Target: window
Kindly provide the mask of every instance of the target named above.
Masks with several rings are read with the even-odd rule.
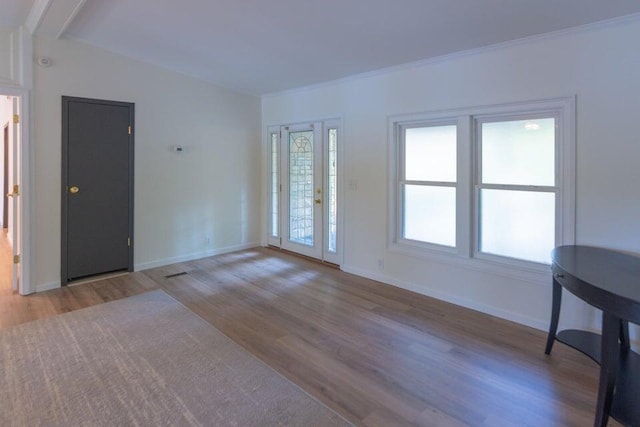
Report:
[[[556,200],[558,192],[556,185],[556,117],[530,115],[525,118],[496,118],[476,120],[476,142],[479,152],[476,184],[477,206],[478,252],[548,264],[550,252],[555,247]]]
[[[552,249],[557,245],[574,243],[574,178],[575,172],[574,99],[568,98],[500,106],[480,107],[434,114],[417,114],[389,118],[391,217],[389,231],[392,248],[423,256],[455,256],[462,262],[546,271]]]
[[[401,210],[402,214],[400,232],[403,239],[454,247],[456,238],[456,126],[451,124],[446,125],[402,126],[401,154],[402,158],[402,175],[398,189],[401,199]]]
[[[268,211],[267,220],[267,240],[269,244],[276,245],[280,245],[280,217],[281,213],[280,209],[282,184],[280,178],[280,170],[279,166],[281,159],[279,144],[279,127],[270,127],[268,130],[267,153],[268,189],[267,190],[267,207]]]
[[[279,237],[278,221],[279,215],[278,209],[279,207],[279,192],[280,186],[278,174],[279,155],[278,148],[278,131],[270,133],[270,187],[269,185],[270,199],[269,203],[270,209],[270,219],[269,217],[270,225],[270,236],[275,238]]]
[[[328,228],[327,232],[328,236],[327,251],[333,254],[337,254],[338,214],[338,128],[329,126],[327,130],[328,151],[327,178],[328,182],[327,189],[327,202],[328,206],[327,213],[327,222]]]

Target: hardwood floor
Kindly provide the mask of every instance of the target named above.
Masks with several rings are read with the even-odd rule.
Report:
[[[551,356],[544,355],[545,334],[539,331],[353,275],[304,259],[265,248],[258,248],[164,267],[24,297],[2,291],[0,298],[0,328],[89,306],[159,288],[164,290],[273,368],[355,424],[371,426],[423,425],[428,426],[550,426],[554,425],[585,426],[593,423],[598,375],[598,366],[586,357],[557,343]]]

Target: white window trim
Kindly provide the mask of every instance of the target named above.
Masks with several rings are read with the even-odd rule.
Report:
[[[558,122],[557,169],[558,206],[556,212],[556,245],[575,244],[575,187],[576,151],[575,96],[568,97],[431,112],[396,115],[388,117],[388,192],[387,247],[391,251],[418,258],[451,264],[461,267],[487,272],[536,283],[548,283],[549,265],[481,253],[477,252],[477,230],[475,206],[475,178],[477,174],[475,127],[475,120],[495,116],[516,116],[520,114],[556,114]],[[406,126],[457,121],[458,125],[457,178],[457,208],[456,249],[430,244],[415,244],[399,238],[399,222],[401,218],[399,191],[401,155],[399,140],[402,130]]]
[[[398,243],[404,246],[436,250],[454,254],[458,251],[456,248],[458,241],[454,247],[433,243],[419,241],[402,237],[403,227],[401,207],[403,203],[402,187],[409,182],[414,183],[422,183],[427,186],[440,186],[456,189],[456,198],[458,193],[458,175],[455,182],[444,182],[420,180],[412,181],[404,179],[405,173],[403,166],[398,166],[397,175],[397,179],[395,182],[395,190],[397,197],[395,205],[397,219],[394,223],[395,228],[394,232]],[[457,118],[449,118],[447,119],[441,119],[417,121],[398,123],[397,132],[398,143],[397,150],[397,165],[405,164],[399,160],[404,158],[404,153],[406,148],[405,133],[407,129],[422,127],[450,126],[459,124]],[[456,228],[456,237],[459,231]]]

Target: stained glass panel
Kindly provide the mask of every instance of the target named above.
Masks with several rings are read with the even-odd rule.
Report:
[[[289,133],[289,241],[309,246],[314,246],[314,185],[313,172],[314,168],[313,145],[313,131],[302,131]]]

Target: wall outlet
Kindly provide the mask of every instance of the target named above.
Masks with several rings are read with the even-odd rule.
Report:
[[[209,236],[205,236],[204,243],[206,247],[210,247],[211,245],[211,237]]]
[[[382,259],[378,259],[377,262],[378,267],[380,270],[384,270],[384,260]]]

